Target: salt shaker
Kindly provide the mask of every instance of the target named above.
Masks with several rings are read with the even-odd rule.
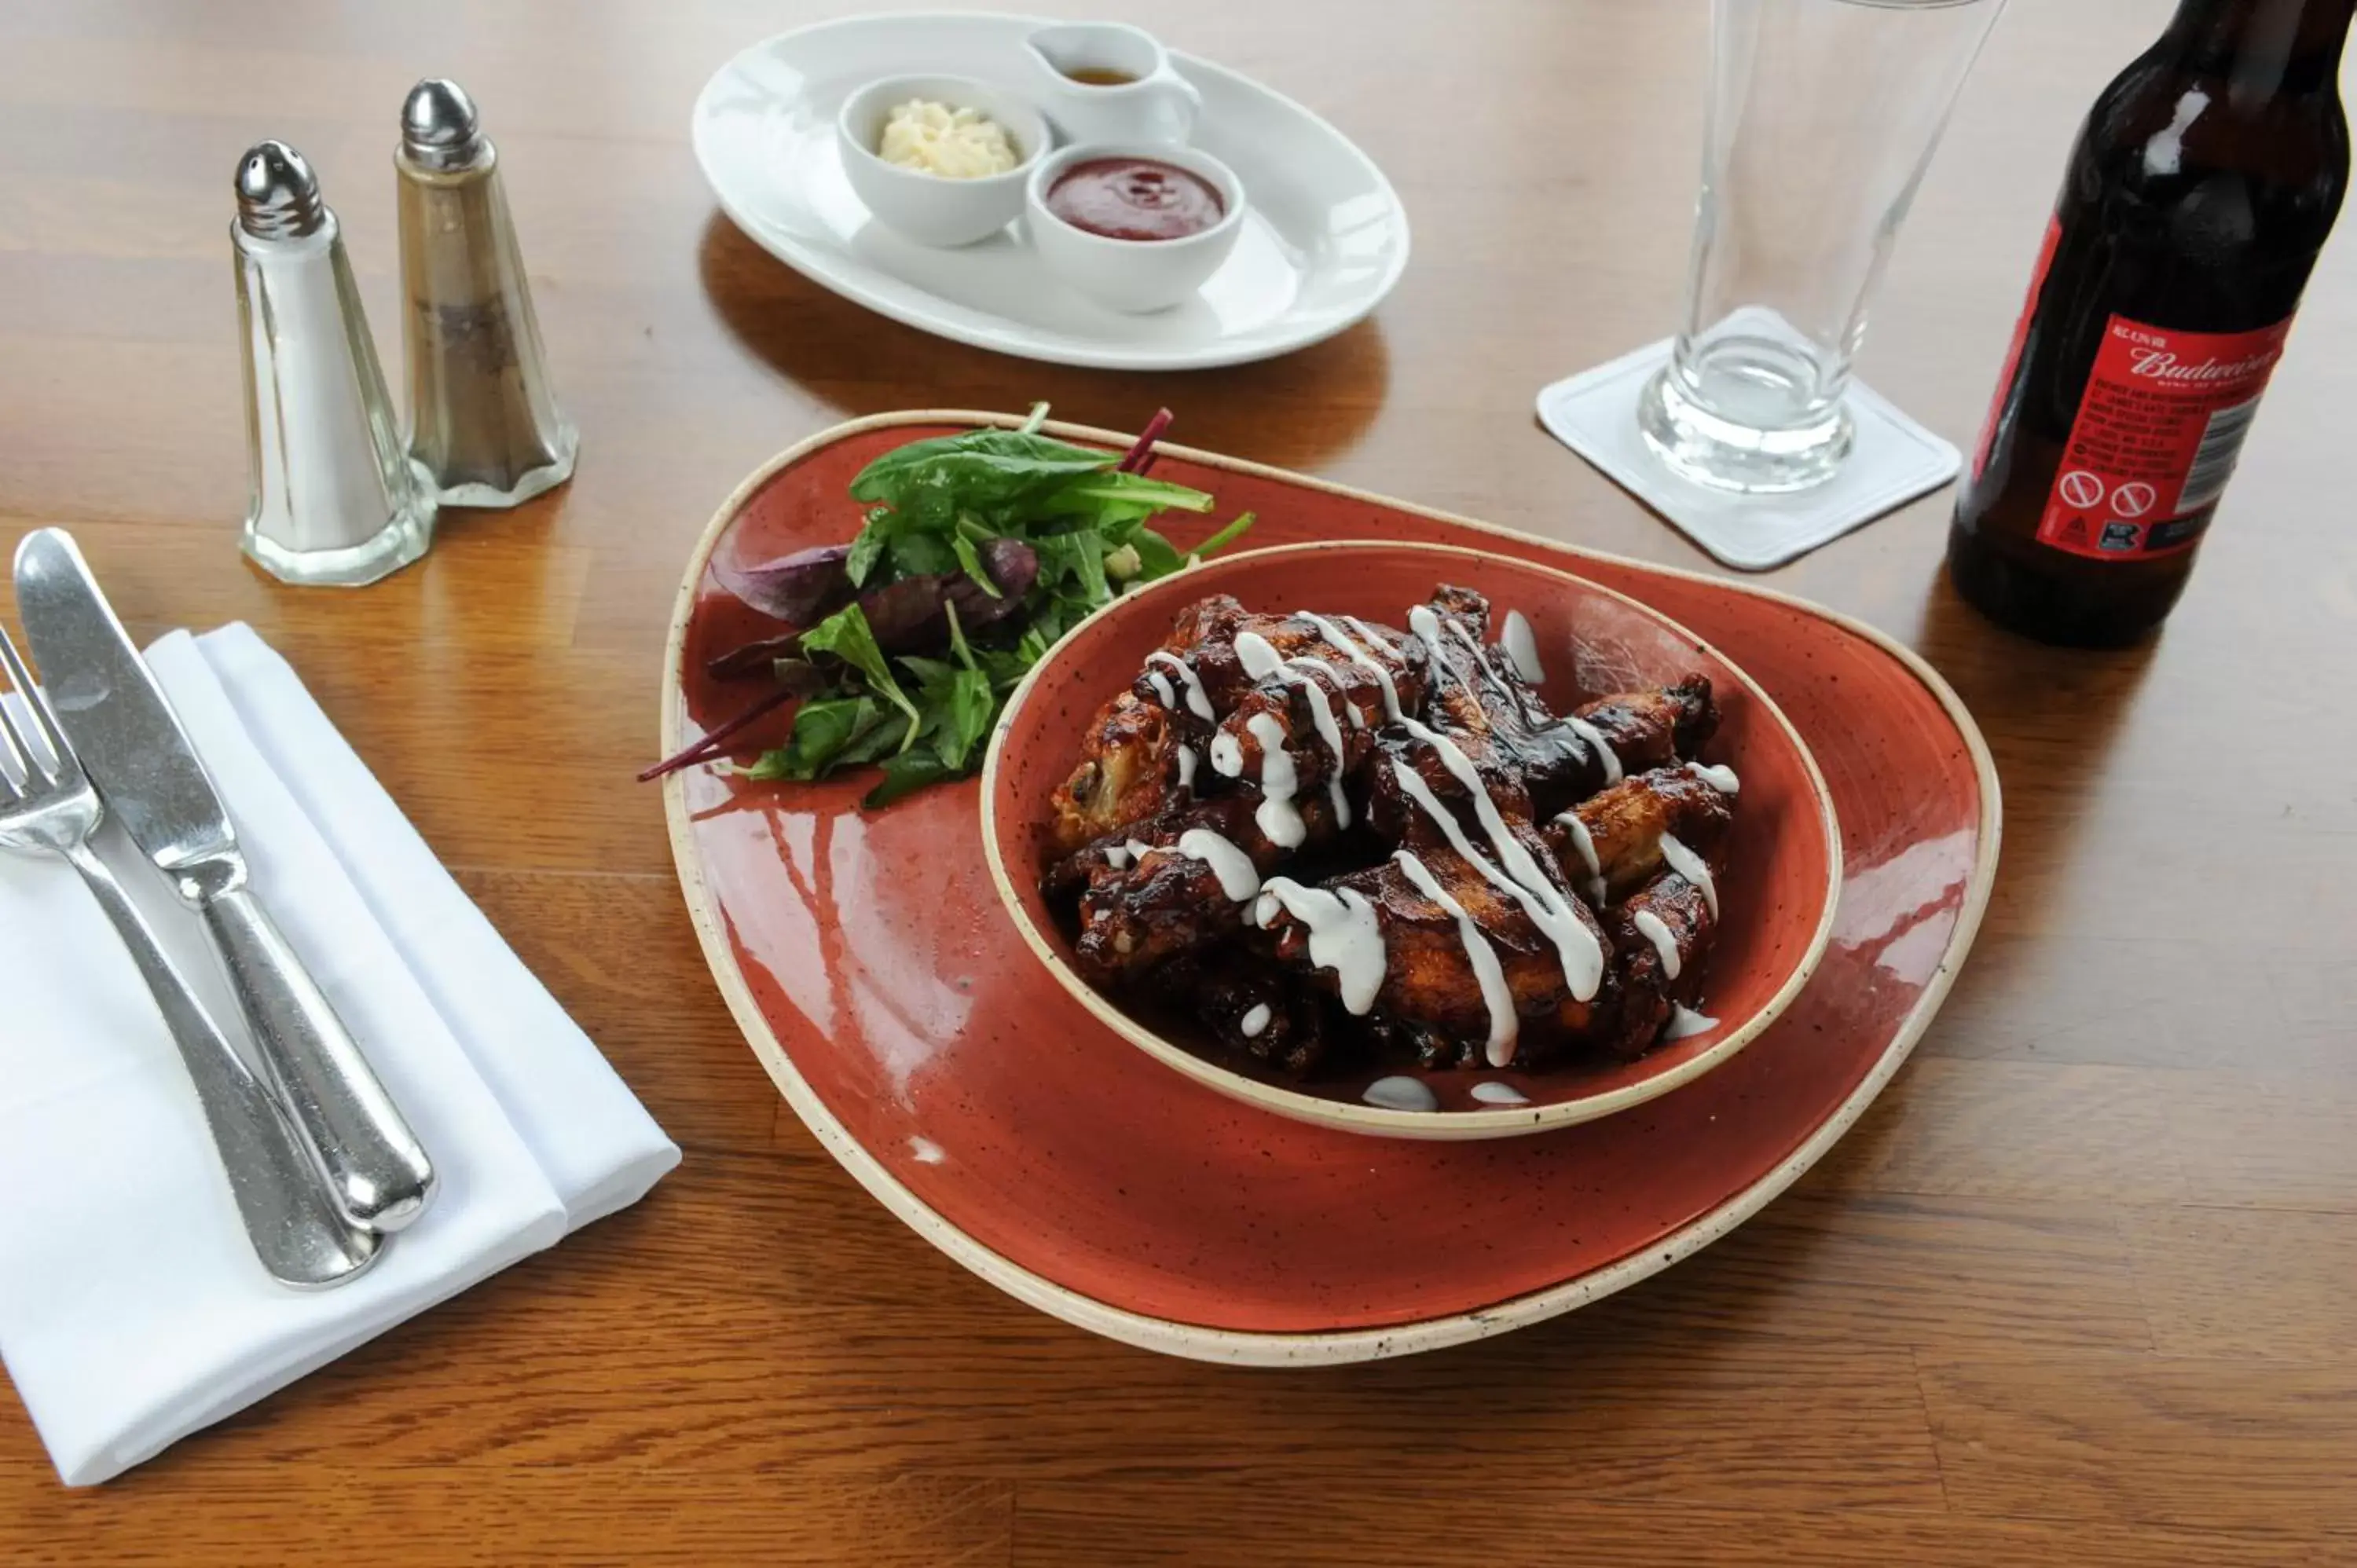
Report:
[[[538,328],[492,143],[482,134],[475,104],[454,81],[429,78],[414,87],[403,108],[403,138],[395,153],[408,398],[407,448],[423,482],[447,506],[510,507],[563,483],[574,470],[578,435],[553,401]]]
[[[289,583],[357,585],[376,581],[423,555],[431,543],[437,506],[417,482],[402,451],[388,393],[334,213],[322,200],[318,182],[299,152],[281,142],[264,140],[242,156],[234,181],[239,212],[231,226],[243,342],[251,495],[242,547],[263,569]]]

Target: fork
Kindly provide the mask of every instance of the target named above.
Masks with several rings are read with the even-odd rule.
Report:
[[[29,854],[60,854],[82,876],[135,961],[169,1029],[195,1088],[249,1240],[264,1268],[282,1283],[300,1289],[326,1288],[355,1277],[375,1261],[381,1239],[348,1222],[333,1206],[290,1120],[218,1027],[113,873],[92,850],[89,840],[103,818],[103,805],[4,628],[0,628],[0,662],[7,680],[0,685],[0,846]],[[11,683],[22,705],[20,715],[5,701]]]

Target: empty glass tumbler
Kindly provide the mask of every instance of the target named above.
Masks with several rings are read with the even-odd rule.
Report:
[[[1798,490],[1829,479],[1851,449],[1855,430],[1844,400],[1871,298],[1958,92],[2005,0],[1715,0],[1702,179],[1686,296],[1671,360],[1641,396],[1638,417],[1649,445],[1678,474],[1719,489],[1760,493]]]

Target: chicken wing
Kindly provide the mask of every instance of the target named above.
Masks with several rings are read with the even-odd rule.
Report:
[[[1559,872],[1534,833],[1524,845],[1540,875],[1554,879],[1554,897],[1544,897],[1450,846],[1401,852],[1374,866],[1336,876],[1305,897],[1299,889],[1262,900],[1255,916],[1279,961],[1307,974],[1381,1036],[1408,1041],[1426,1066],[1535,1066],[1590,1028],[1605,996],[1609,951],[1605,933],[1590,911],[1561,892]],[[1346,941],[1319,942],[1323,895],[1370,922],[1380,941],[1380,982],[1367,988]]]
[[[1392,844],[1406,842],[1430,825],[1440,809],[1480,828],[1477,798],[1487,797],[1505,821],[1528,821],[1534,811],[1523,767],[1506,743],[1526,731],[1519,693],[1500,679],[1485,675],[1480,635],[1486,630],[1487,603],[1464,590],[1443,588],[1430,604],[1410,612],[1417,630],[1408,640],[1426,650],[1429,695],[1421,716],[1412,711],[1377,735],[1378,757],[1368,774],[1369,820],[1374,831]]]
[[[1603,696],[1575,710],[1575,717],[1596,731],[1610,750],[1621,774],[1631,774],[1693,757],[1716,731],[1720,717],[1708,678],[1690,672],[1676,682],[1663,688]]]
[[[1214,596],[1189,605],[1176,617],[1171,632],[1125,691],[1102,706],[1082,736],[1081,761],[1052,796],[1055,846],[1066,861],[1055,880],[1070,885],[1071,856],[1103,844],[1117,846],[1152,819],[1191,799],[1217,712],[1195,671],[1193,651],[1209,641],[1228,639],[1247,613],[1232,596]]]
[[[1614,950],[1614,972],[1619,983],[1615,1008],[1591,1036],[1591,1043],[1627,1058],[1641,1055],[1656,1043],[1677,1005],[1698,995],[1704,962],[1717,932],[1715,897],[1677,872],[1664,870],[1607,914]]]
[[[1104,839],[1118,843],[1142,823],[1209,787],[1208,763],[1227,778],[1254,779],[1267,799],[1323,791],[1331,822],[1345,827],[1354,816],[1343,785],[1371,751],[1370,731],[1400,707],[1419,708],[1426,695],[1423,645],[1341,618],[1250,614],[1232,596],[1214,596],[1188,606],[1127,691],[1098,711],[1082,739],[1082,760],[1054,796],[1056,846],[1064,856]],[[1273,776],[1266,763],[1274,750],[1287,754]],[[1270,818],[1284,837],[1282,808]]]
[[[1308,616],[1249,618],[1224,648],[1208,646],[1196,656],[1222,715],[1211,755],[1214,767],[1227,778],[1257,774],[1269,749],[1279,746],[1308,759],[1322,776],[1348,777],[1364,764],[1376,729],[1423,706],[1427,671],[1425,647],[1418,639],[1342,618]],[[1252,683],[1241,686],[1228,674],[1223,659]]]
[[[1684,768],[1658,768],[1620,781],[1557,815],[1543,831],[1558,861],[1577,878],[1581,892],[1595,908],[1617,901],[1653,876],[1663,866],[1663,839],[1669,835],[1694,853],[1706,857],[1716,853],[1732,818],[1727,796]]]
[[[1608,695],[1587,703],[1565,718],[1552,712],[1503,649],[1489,643],[1490,607],[1482,596],[1469,590],[1443,586],[1411,621],[1433,650],[1433,724],[1462,743],[1469,733],[1485,737],[1492,763],[1484,775],[1512,774],[1539,818],[1549,818],[1625,776],[1691,755],[1709,736],[1719,720],[1707,678],[1692,674],[1672,686]]]
[[[1091,845],[1068,860],[1064,879],[1082,883],[1075,955],[1082,971],[1094,979],[1117,983],[1138,977],[1175,957],[1202,949],[1243,929],[1243,911],[1257,892],[1261,878],[1286,859],[1289,852],[1259,830],[1253,794],[1241,791],[1178,807],[1142,827],[1136,843]]]
[[[1172,1011],[1190,1015],[1227,1049],[1297,1077],[1325,1064],[1334,1041],[1320,997],[1292,983],[1289,976],[1265,958],[1232,943],[1164,964],[1152,977],[1152,992]]]
[[[1195,639],[1187,650],[1216,713],[1222,720],[1243,708],[1256,692],[1264,709],[1279,705],[1286,691],[1300,687],[1299,676],[1315,675],[1334,696],[1338,714],[1351,728],[1367,727],[1385,722],[1395,711],[1416,712],[1424,703],[1426,675],[1424,645],[1388,628],[1372,626],[1350,617],[1310,614],[1251,614],[1208,612],[1182,618],[1182,628]],[[1294,678],[1278,680],[1280,670]]]
[[[1166,810],[1180,782],[1182,737],[1179,725],[1170,710],[1128,691],[1106,704],[1092,720],[1082,746],[1082,760],[1052,796],[1053,831],[1058,850],[1068,855],[1097,841],[1122,838]]]

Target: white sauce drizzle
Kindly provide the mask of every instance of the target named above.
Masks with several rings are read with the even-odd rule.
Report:
[[[1722,794],[1734,795],[1739,793],[1739,779],[1733,768],[1723,765],[1706,765],[1699,762],[1688,762],[1684,769]]]
[[[1665,1042],[1692,1037],[1717,1027],[1719,1020],[1701,1014],[1680,1004],[1674,1004],[1673,1017],[1660,1037]]]
[[[1659,842],[1663,860],[1670,868],[1700,891],[1714,920],[1719,916],[1719,902],[1713,877],[1706,861],[1674,836],[1665,832]]]
[[[1138,840],[1133,839],[1126,842],[1125,852],[1128,857],[1134,861],[1141,860],[1151,852],[1151,846]]]
[[[1362,1100],[1368,1104],[1385,1109],[1406,1112],[1428,1112],[1438,1110],[1438,1100],[1431,1088],[1419,1079],[1405,1076],[1392,1076],[1374,1080],[1362,1093]]]
[[[1249,856],[1236,845],[1211,830],[1195,827],[1181,834],[1175,846],[1178,853],[1207,864],[1212,870],[1224,895],[1237,903],[1254,898],[1261,889],[1261,880]]]
[[[1256,714],[1247,720],[1245,729],[1261,744],[1263,801],[1254,818],[1272,843],[1286,848],[1297,848],[1306,840],[1306,826],[1293,802],[1298,788],[1297,768],[1285,750],[1286,731],[1273,714]],[[1282,672],[1285,661],[1265,637],[1251,630],[1237,634],[1233,646],[1242,668],[1255,682]],[[1211,744],[1213,767],[1225,777],[1240,777],[1244,767],[1241,745],[1224,732]],[[1339,765],[1333,786],[1340,825],[1348,826],[1347,804],[1341,796]],[[1288,677],[1290,683],[1308,684],[1323,704],[1324,693],[1305,677]],[[1334,726],[1330,707],[1324,713],[1321,730]],[[1335,747],[1340,757],[1339,731]]]
[[[1519,610],[1510,610],[1503,621],[1501,642],[1521,678],[1534,686],[1544,683],[1544,674],[1530,624]]]
[[[1275,676],[1308,693],[1315,728],[1334,755],[1335,767],[1327,783],[1339,828],[1350,827],[1351,817],[1342,781],[1347,755],[1329,693],[1309,673],[1289,666],[1308,663],[1324,671],[1340,691],[1342,683],[1331,666],[1313,658],[1286,660],[1259,633],[1245,630],[1235,637],[1234,647],[1242,669],[1256,682]],[[1290,802],[1297,787],[1297,771],[1289,757],[1281,757],[1283,733],[1267,714],[1249,719],[1246,728],[1263,742],[1264,753],[1264,791],[1268,799],[1262,808],[1262,826],[1273,842],[1286,847],[1297,847],[1305,832]],[[1232,769],[1223,763],[1217,740],[1212,759],[1222,773],[1234,778],[1243,771],[1240,748]],[[1259,727],[1265,720],[1277,734],[1274,741]],[[1271,782],[1271,768],[1276,769],[1277,782]],[[1361,724],[1354,710],[1351,710],[1354,725]]]
[[[1240,665],[1247,675],[1255,682],[1264,680],[1283,663],[1282,658],[1266,639],[1255,631],[1243,631],[1236,636],[1233,645]]]
[[[1482,645],[1456,620],[1444,622],[1427,604],[1411,607],[1407,617],[1412,630],[1431,649],[1435,680],[1448,671],[1439,653],[1444,635],[1453,636],[1503,696],[1512,696],[1519,706],[1523,701],[1499,672]],[[1619,781],[1618,761],[1607,752],[1608,767],[1611,771],[1611,781]]]
[[[1501,965],[1495,951],[1480,927],[1412,853],[1402,849],[1394,857],[1403,872],[1426,897],[1454,918],[1469,962],[1474,971],[1489,1014],[1490,1027],[1485,1058],[1492,1067],[1503,1067],[1512,1060],[1519,1032],[1519,1020]]]
[[[1265,1031],[1272,1019],[1272,1011],[1266,1004],[1256,1004],[1243,1015],[1239,1025],[1240,1032],[1247,1038],[1256,1038]]]
[[[1327,781],[1338,828],[1348,829],[1352,820],[1342,780],[1347,765],[1347,751],[1327,690],[1311,675],[1291,666],[1304,661],[1292,660],[1275,673],[1308,694],[1315,730],[1332,754],[1334,765]]]
[[[1294,668],[1306,668],[1325,675],[1332,683],[1334,693],[1341,698],[1343,710],[1353,728],[1362,730],[1366,727],[1364,717],[1357,704],[1349,699],[1347,685],[1340,674],[1329,660],[1314,655],[1296,655],[1286,660],[1286,666]]]
[[[1675,936],[1664,921],[1650,909],[1639,909],[1631,916],[1634,928],[1651,942],[1660,958],[1665,978],[1674,982],[1679,976],[1682,965]]]
[[[1555,944],[1566,983],[1577,1001],[1592,1000],[1599,991],[1606,961],[1601,942],[1505,823],[1471,759],[1447,736],[1412,719],[1401,721],[1413,736],[1431,746],[1453,776],[1469,789],[1476,814],[1504,870],[1503,877],[1469,847],[1454,818],[1415,771],[1394,758],[1394,773],[1402,788],[1430,815],[1457,850],[1501,890],[1517,897],[1536,926]]]
[[[1131,853],[1124,846],[1108,846],[1103,852],[1103,856],[1108,865],[1116,870],[1125,869],[1130,864],[1132,857]]]
[[[1450,621],[1446,628],[1466,650],[1476,664],[1503,693],[1511,690],[1490,660],[1486,650],[1459,623]]]
[[[1343,634],[1343,630],[1323,616],[1304,616],[1301,619],[1318,628],[1318,635],[1340,650],[1343,656],[1372,676],[1383,693],[1383,716],[1394,724],[1400,723],[1400,689],[1391,683],[1391,671],[1380,660]],[[1364,625],[1343,616],[1369,641],[1375,641]],[[1353,717],[1359,713],[1353,706]]]
[[[1176,707],[1176,693],[1169,681],[1157,671],[1148,671],[1144,672],[1159,703],[1167,709]]]
[[[1332,682],[1338,693],[1345,688],[1340,673],[1329,661],[1320,656],[1310,654],[1297,654],[1288,657],[1285,661],[1289,666],[1306,666],[1326,675]]]
[[[1566,716],[1564,722],[1577,736],[1597,751],[1603,767],[1605,786],[1609,787],[1622,781],[1624,775],[1622,765],[1601,731],[1590,722],[1576,715]]]
[[[1261,787],[1265,798],[1255,812],[1255,821],[1272,843],[1288,849],[1299,847],[1306,841],[1306,824],[1293,802],[1298,788],[1297,768],[1285,747],[1286,734],[1282,725],[1273,714],[1262,713],[1252,715],[1244,726],[1262,748]]]
[[[1473,1085],[1469,1091],[1474,1100],[1489,1104],[1505,1106],[1517,1106],[1530,1103],[1528,1097],[1510,1084],[1492,1080],[1485,1080]]]
[[[1600,859],[1590,831],[1576,811],[1566,811],[1554,820],[1566,828],[1568,839],[1580,856],[1587,875],[1587,885],[1591,905],[1600,908],[1605,903],[1609,890],[1602,870]]]
[[[1442,644],[1441,624],[1436,612],[1427,604],[1412,607],[1407,615],[1410,630],[1424,642],[1433,658],[1436,670],[1440,668],[1438,660]]]
[[[1188,709],[1207,723],[1214,721],[1215,714],[1197,673],[1189,663],[1168,651],[1158,650],[1148,655],[1148,663],[1159,660],[1168,663],[1176,673],[1186,690]]]
[[[1544,893],[1524,886],[1497,867],[1473,845],[1456,819],[1436,797],[1423,778],[1404,763],[1394,758],[1394,775],[1402,789],[1431,817],[1456,853],[1501,892],[1515,899],[1534,924],[1555,944],[1567,983],[1580,1001],[1591,1000],[1600,985],[1603,960],[1601,947],[1550,884]]]
[[[1343,651],[1353,663],[1368,670],[1375,678],[1383,694],[1386,719],[1395,723],[1404,716],[1395,685],[1388,668],[1360,645],[1320,617],[1306,616],[1327,641]],[[1380,640],[1364,624],[1354,618],[1345,617],[1351,627],[1372,644]],[[1383,644],[1386,652],[1393,651],[1387,642]]]
[[[1180,746],[1177,751],[1178,782],[1182,789],[1192,789],[1198,766],[1198,755],[1191,746]]]
[[[1309,932],[1308,950],[1313,967],[1334,972],[1341,1002],[1353,1016],[1363,1016],[1372,1009],[1385,977],[1387,961],[1381,926],[1372,903],[1353,888],[1343,888],[1339,893],[1275,876],[1264,885],[1254,913],[1255,923],[1265,930],[1275,923],[1279,908],[1302,923]]]

